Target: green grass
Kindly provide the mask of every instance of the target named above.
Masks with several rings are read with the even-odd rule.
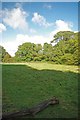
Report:
[[[50,106],[46,109],[35,116],[37,118],[77,118],[78,116],[78,70],[77,72],[78,68],[79,67],[75,66],[58,65],[46,63],[31,63],[19,64],[15,63],[17,64],[3,64],[2,67],[2,80],[3,104],[3,113],[5,112],[9,112],[18,110],[26,108],[29,108],[46,99],[48,99],[54,96],[56,96],[59,100],[60,101],[59,105],[51,106]]]

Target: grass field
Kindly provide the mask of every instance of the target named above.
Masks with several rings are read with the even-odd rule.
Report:
[[[52,97],[55,96],[59,99],[60,103],[58,104],[60,105],[50,106],[46,109],[35,116],[37,118],[76,118],[78,115],[78,67],[76,66],[74,66],[58,65],[46,63],[30,63],[20,64],[14,63],[16,64],[3,64],[2,67],[2,80],[3,104],[3,113],[5,112],[9,112],[18,110],[31,107],[44,100]]]

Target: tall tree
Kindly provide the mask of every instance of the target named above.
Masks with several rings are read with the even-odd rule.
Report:
[[[57,42],[57,43],[54,47],[54,52],[55,58],[54,58],[56,62],[58,62],[62,64],[78,64],[78,33],[70,32],[71,31],[66,31],[62,32],[62,31],[58,33],[53,37],[55,37],[53,41],[50,42],[52,43],[53,42]]]

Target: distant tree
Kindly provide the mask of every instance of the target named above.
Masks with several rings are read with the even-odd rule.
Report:
[[[34,61],[39,59],[39,56],[42,52],[42,46],[39,44],[30,43],[28,42],[29,43],[24,43],[18,47],[18,50],[15,54],[15,58],[16,56],[17,61],[30,61],[34,60]]]
[[[11,57],[6,51],[6,53],[3,59],[3,62],[13,62],[11,61]]]
[[[31,43],[30,42],[24,43],[18,47],[18,49],[16,53],[15,52],[15,57],[16,61],[26,62],[27,60],[27,62],[30,61],[47,61],[54,62],[60,64],[66,64],[75,65],[73,64],[78,65],[79,63],[80,57],[78,57],[79,53],[78,52],[78,33],[75,33],[71,31],[61,31],[57,33],[54,37],[54,38],[51,42],[51,44],[45,43],[44,42],[43,48],[41,44],[37,44]],[[53,41],[54,42],[56,43],[55,46],[52,46]]]
[[[43,54],[45,57],[45,61],[52,61],[53,53],[53,48],[52,44],[44,43],[43,50]]]
[[[7,50],[3,49],[5,48],[0,45],[0,58],[1,62],[10,62],[8,61],[12,58],[11,57],[8,52],[5,51]]]

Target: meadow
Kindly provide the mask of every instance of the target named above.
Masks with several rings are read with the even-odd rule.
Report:
[[[77,118],[78,116],[78,67],[76,66],[63,65],[59,65],[47,63],[36,63],[32,62],[34,63],[20,63],[2,64],[2,93],[3,107],[3,113],[13,112],[19,110],[26,109],[24,108],[29,108],[41,102],[54,96],[58,98],[60,103],[59,104],[54,106],[50,106],[36,115],[35,118]]]

